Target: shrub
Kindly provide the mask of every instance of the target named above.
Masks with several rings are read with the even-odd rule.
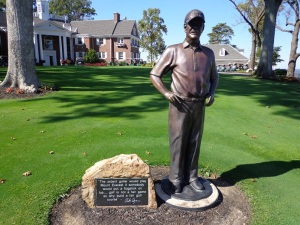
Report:
[[[287,74],[287,70],[285,69],[275,69],[274,72],[276,76],[285,76]]]
[[[99,62],[99,59],[95,50],[93,49],[89,49],[88,51],[84,56],[84,61],[87,63],[94,63]]]

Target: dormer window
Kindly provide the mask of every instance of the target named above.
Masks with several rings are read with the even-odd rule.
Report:
[[[125,47],[124,38],[118,38],[117,41],[117,47]]]
[[[219,56],[225,56],[226,54],[226,50],[227,49],[223,48],[219,50]]]
[[[118,38],[117,41],[118,44],[123,44],[124,42],[124,38]]]

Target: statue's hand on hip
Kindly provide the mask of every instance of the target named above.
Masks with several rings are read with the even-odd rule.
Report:
[[[172,92],[168,92],[164,95],[165,97],[165,98],[169,100],[171,103],[174,103],[179,100],[177,99],[178,97]]]
[[[207,106],[207,107],[212,105],[214,102],[214,97],[215,96],[211,95],[207,97],[205,103],[206,101],[205,106]]]

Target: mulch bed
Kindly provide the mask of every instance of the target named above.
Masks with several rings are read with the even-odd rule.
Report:
[[[47,90],[40,88],[34,93],[23,93],[17,89],[8,88],[0,87],[0,99],[24,99],[31,98],[40,97],[46,94],[53,92],[55,90]]]
[[[152,209],[137,207],[123,207],[115,208],[107,207],[90,209],[81,197],[81,186],[80,186],[73,190],[65,197],[55,204],[49,217],[50,224],[55,225],[64,225],[68,224],[85,225],[107,224],[112,225],[133,225],[137,224],[150,225],[164,224],[215,225],[245,225],[249,223],[251,214],[249,203],[245,195],[235,186],[231,186],[227,182],[216,179],[209,179],[216,185],[220,192],[220,197],[217,204],[214,207],[204,211],[198,212],[181,210],[168,205],[161,201],[157,196],[158,208],[156,209]],[[151,175],[155,182],[159,182],[162,178],[168,174],[169,168],[167,167],[151,167]]]

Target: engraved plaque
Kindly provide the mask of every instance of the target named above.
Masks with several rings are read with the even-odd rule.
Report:
[[[117,206],[148,205],[148,178],[95,178],[96,185],[95,192],[95,206]]]

